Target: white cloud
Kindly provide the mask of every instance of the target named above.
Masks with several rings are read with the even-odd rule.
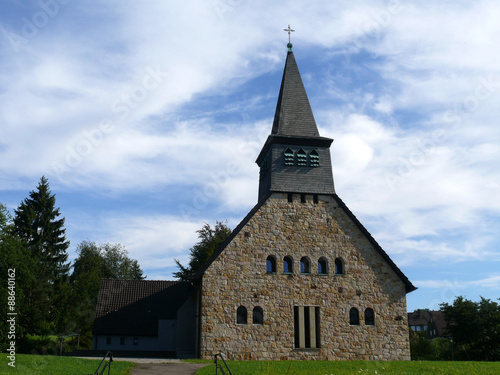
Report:
[[[120,216],[103,218],[103,224],[107,229],[106,237],[101,242],[121,243],[129,252],[129,256],[133,259],[137,259],[142,269],[155,270],[175,266],[174,258],[178,259],[185,264],[188,260],[189,250],[198,240],[196,231],[202,227],[203,221],[183,221],[176,217],[165,215],[131,216]]]
[[[476,288],[498,290],[500,289],[500,275],[494,274],[485,278],[476,280],[462,281],[455,280],[453,283],[454,288],[462,289],[471,288]],[[422,287],[434,289],[442,289],[446,287],[450,284],[450,280],[420,280],[415,283]]]
[[[172,266],[172,257],[193,245],[201,216],[241,214],[256,201],[258,174],[254,161],[271,128],[272,116],[262,123],[253,117],[227,121],[226,114],[252,113],[253,109],[277,98],[253,86],[252,78],[271,72],[280,74],[285,53],[283,28],[291,23],[297,60],[306,83],[320,89],[323,101],[312,102],[322,135],[334,138],[332,157],[337,192],[388,252],[404,263],[411,265],[415,256],[457,261],[499,259],[493,247],[500,212],[498,98],[500,87],[499,53],[497,47],[500,9],[494,1],[462,2],[327,2],[197,1],[188,3],[119,1],[97,4],[69,3],[17,53],[3,36],[0,54],[0,190],[34,188],[23,184],[49,172],[52,185],[70,193],[118,196],[126,191],[147,193],[175,186],[189,194],[197,190],[209,198],[210,212],[199,210],[192,223],[172,213],[135,217],[127,212],[102,224],[102,240],[123,242],[143,265],[162,275],[159,265]],[[29,19],[38,8],[23,7],[0,17],[7,31],[21,33],[21,13]],[[225,98],[225,103],[208,110],[194,106],[214,94]],[[311,72],[301,68],[311,53],[318,63]],[[251,81],[253,90],[242,95],[242,83]],[[103,121],[112,121],[113,128],[102,131]],[[175,246],[164,248],[167,237],[174,238]],[[53,166],[66,167],[62,175]],[[172,234],[166,227],[178,228]],[[216,122],[224,117],[223,126]]]

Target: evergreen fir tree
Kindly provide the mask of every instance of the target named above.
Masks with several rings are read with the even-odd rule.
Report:
[[[32,255],[42,263],[44,272],[50,281],[54,283],[68,276],[69,266],[67,262],[68,256],[67,250],[70,242],[66,240],[64,226],[65,218],[59,218],[60,214],[60,209],[55,207],[55,195],[51,194],[49,187],[48,181],[43,175],[35,191],[30,192],[29,197],[25,199],[15,211],[14,224],[16,234],[27,243]]]
[[[60,209],[55,207],[55,196],[51,193],[47,179],[42,177],[35,191],[30,192],[29,197],[24,200],[15,211],[13,232],[22,242],[30,257],[35,262],[34,277],[31,284],[27,287],[26,294],[25,310],[31,312],[27,323],[27,333],[45,335],[58,332],[64,332],[67,318],[67,304],[69,263],[67,263],[69,242],[65,238],[64,218],[60,218]]]

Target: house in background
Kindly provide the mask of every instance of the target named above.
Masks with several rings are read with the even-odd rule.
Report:
[[[94,332],[95,349],[152,350],[166,352],[175,351],[178,356],[191,352],[195,357],[210,358],[221,352],[232,359],[273,360],[298,359],[331,360],[410,360],[406,294],[416,289],[335,192],[330,149],[333,139],[320,136],[292,49],[290,42],[271,132],[256,161],[260,169],[258,202],[198,273],[191,284],[162,281],[121,281],[104,280],[100,292]]]
[[[411,330],[415,332],[427,332],[429,338],[431,339],[439,337],[446,337],[447,335],[446,329],[447,325],[444,316],[443,312],[439,311],[421,310],[415,310],[417,311],[408,314],[408,324]]]
[[[195,321],[193,315],[184,314],[185,310],[194,311],[195,301],[193,297],[193,290],[189,283],[172,281],[128,280],[102,279],[100,287],[93,330],[93,350],[104,351],[112,351],[116,354],[128,354],[167,357],[179,356],[193,358],[195,354]]]

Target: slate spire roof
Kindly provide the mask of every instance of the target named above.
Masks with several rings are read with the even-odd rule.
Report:
[[[331,162],[330,149],[333,139],[320,136],[304,85],[292,49],[292,44],[288,43],[288,49],[272,129],[256,161],[260,168],[259,201],[263,199],[269,192],[278,192],[308,194],[335,194]]]
[[[289,49],[287,56],[281,85],[276,110],[271,134],[300,137],[319,137],[319,133],[309,101],[299,71],[293,52]]]

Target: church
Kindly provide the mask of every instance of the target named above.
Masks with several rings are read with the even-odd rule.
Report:
[[[286,360],[290,359],[335,360],[410,360],[406,294],[416,289],[335,192],[330,152],[332,139],[320,136],[292,49],[290,42],[271,131],[256,161],[260,169],[258,199],[257,203],[189,284],[177,282],[102,280],[94,328],[94,349],[101,350],[154,350],[172,353],[180,357],[211,358],[221,352],[226,358],[248,360]],[[137,322],[143,321],[149,327],[148,336]],[[155,290],[145,294],[144,289]]]

